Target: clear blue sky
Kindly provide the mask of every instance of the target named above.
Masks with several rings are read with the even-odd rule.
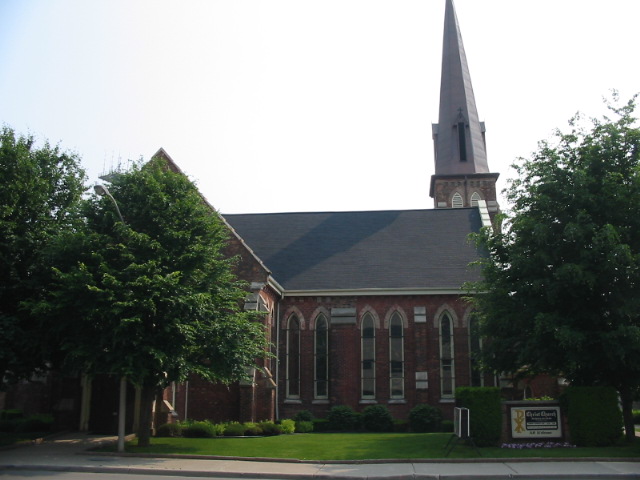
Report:
[[[224,213],[432,208],[428,187],[433,168],[432,122],[437,122],[444,0],[252,0],[174,0],[0,0],[0,122],[79,153],[92,182],[100,173],[130,159],[148,158],[162,146],[217,208]],[[640,90],[638,25],[640,2],[633,0],[455,0],[480,116],[486,123],[490,169],[501,172],[501,188],[516,157],[530,155],[539,140],[549,137],[555,127],[563,127],[576,110],[595,115],[603,113],[602,98],[614,87],[626,98]]]

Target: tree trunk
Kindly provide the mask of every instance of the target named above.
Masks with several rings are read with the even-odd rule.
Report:
[[[140,421],[138,435],[138,447],[145,447],[150,445],[152,414],[152,408],[154,399],[156,392],[156,387],[153,385],[149,385],[143,384],[141,391],[140,416]]]
[[[622,407],[623,418],[625,431],[625,439],[631,443],[635,441],[635,429],[632,409],[633,407],[633,394],[630,388],[622,388],[620,392]]]

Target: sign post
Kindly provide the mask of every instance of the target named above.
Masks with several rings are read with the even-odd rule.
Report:
[[[448,457],[451,452],[459,442],[461,440],[469,440],[480,457],[481,455],[471,436],[470,425],[470,410],[466,408],[454,407],[454,432],[445,446],[446,453],[444,457]]]

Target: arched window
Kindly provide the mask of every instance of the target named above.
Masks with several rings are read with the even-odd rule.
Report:
[[[455,208],[462,208],[463,206],[463,201],[462,197],[459,193],[455,193],[452,198],[452,207]]]
[[[445,312],[440,319],[439,331],[440,343],[440,366],[441,388],[441,397],[453,397],[455,385],[454,354],[453,329],[453,324],[450,315]]]
[[[363,317],[361,325],[361,399],[375,399],[375,323],[371,314],[367,313]]]
[[[482,340],[479,333],[479,325],[477,319],[471,316],[468,323],[469,337],[469,348],[470,370],[470,386],[477,387],[484,386],[484,376],[479,366],[479,357],[482,347]]]
[[[481,198],[478,192],[475,192],[471,195],[470,200],[470,204],[472,207],[476,207],[481,199]]]
[[[286,340],[287,340],[286,361],[286,394],[288,398],[299,398],[300,394],[300,322],[296,315],[292,315],[288,320]]]
[[[316,320],[315,325],[315,344],[314,349],[315,365],[314,396],[318,399],[324,399],[328,398],[328,324],[325,315],[319,315]]]
[[[390,397],[393,399],[404,398],[404,351],[403,322],[400,314],[396,312],[391,318],[389,324],[389,341],[390,363]]]

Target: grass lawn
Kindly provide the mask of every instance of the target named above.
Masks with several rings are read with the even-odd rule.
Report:
[[[251,457],[263,457],[306,460],[426,459],[443,458],[446,444],[450,437],[449,433],[427,434],[403,433],[313,433],[264,437],[232,438],[219,437],[208,439],[180,438],[153,438],[151,447],[138,448],[135,441],[127,443],[126,450],[131,453],[173,454]],[[543,457],[553,458],[572,457],[640,457],[640,441],[633,445],[622,444],[618,446],[602,448],[567,448],[514,450],[491,447],[480,449],[483,458],[520,458]],[[478,458],[477,454],[473,448],[460,443],[452,452],[448,458]],[[114,450],[113,446],[101,450]]]

